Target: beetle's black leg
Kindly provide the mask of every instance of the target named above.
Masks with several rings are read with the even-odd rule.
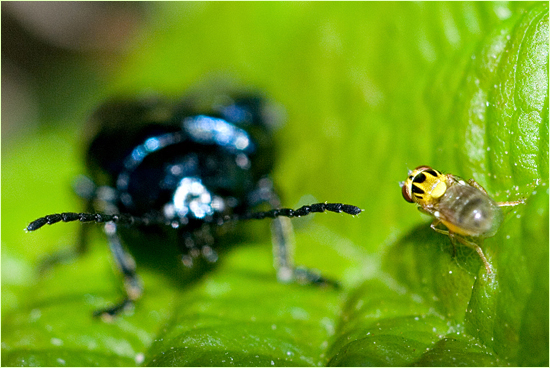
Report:
[[[87,252],[88,244],[89,227],[84,226],[80,228],[76,247],[64,249],[53,254],[42,260],[38,268],[40,273],[45,271],[59,263],[65,263],[81,256]],[[99,191],[99,197],[96,184],[88,177],[84,175],[79,175],[73,183],[74,190],[78,196],[86,200],[86,212],[93,212],[93,203],[99,201],[104,208],[110,206],[112,211],[113,205],[110,200],[114,200],[114,198],[105,198],[100,194],[107,191]]]
[[[201,250],[197,244],[196,245],[196,240],[194,234],[195,233],[187,232],[183,235],[184,240],[185,248],[182,249],[182,255],[181,259],[184,266],[191,269],[194,265],[194,260],[198,258],[201,254]]]
[[[79,234],[76,246],[70,247],[57,251],[52,254],[47,256],[41,260],[38,266],[38,272],[41,274],[47,271],[58,264],[63,263],[67,263],[72,261],[86,253],[88,249],[87,244],[87,240],[89,232],[89,227],[82,226],[79,230]]]
[[[294,239],[292,225],[288,218],[280,218],[273,220],[271,227],[273,250],[273,263],[277,273],[277,279],[281,282],[289,282],[293,281],[295,276],[294,255]]]
[[[294,235],[292,223],[288,218],[281,217],[273,220],[271,224],[273,263],[275,269],[277,273],[277,279],[281,282],[292,282],[295,278],[294,251]],[[268,202],[272,208],[278,208],[281,206],[280,199],[274,189],[273,182],[268,178],[264,178],[258,182],[258,187],[249,197],[253,200],[250,207],[254,207],[262,202]]]
[[[73,188],[76,194],[80,197],[90,202],[95,199],[97,199],[96,190],[97,190],[97,186],[92,179],[85,175],[80,175],[73,181]]]
[[[295,267],[293,263],[293,256],[291,238],[292,226],[288,218],[305,216],[317,212],[324,212],[329,211],[339,213],[343,212],[352,215],[357,215],[363,211],[355,206],[338,203],[317,203],[310,205],[306,205],[295,210],[287,208],[272,209],[270,211],[250,213],[242,215],[230,215],[219,219],[217,223],[221,225],[226,222],[233,221],[270,218],[274,219],[272,227],[272,235],[274,250],[274,264],[277,271],[278,279],[283,282],[287,282],[296,281],[300,283],[328,284],[338,288],[338,282],[323,278],[318,272],[301,267]],[[273,194],[270,202],[272,205],[278,203],[277,197]]]
[[[72,261],[86,253],[88,249],[87,243],[89,232],[89,227],[81,227],[79,230],[78,240],[77,241],[76,246],[68,247],[55,252],[53,254],[49,255],[41,260],[38,266],[38,271],[40,275],[58,264],[63,263],[68,263]],[[87,210],[91,210],[91,201],[87,201]]]
[[[133,303],[141,297],[143,290],[141,283],[136,273],[136,267],[135,262],[131,255],[125,250],[121,242],[117,233],[117,226],[113,223],[107,223],[105,226],[105,232],[108,238],[111,253],[116,262],[118,267],[123,275],[124,279],[125,296],[123,300],[113,307],[99,310],[94,312],[94,316],[109,320],[110,319],[126,309],[133,307]]]
[[[297,267],[294,264],[294,240],[292,224],[289,217],[297,217],[304,216],[312,212],[322,212],[326,210],[330,211],[352,213],[357,214],[362,211],[354,206],[334,204],[319,204],[308,206],[304,206],[295,211],[290,209],[277,209],[280,205],[280,200],[275,191],[272,183],[267,177],[259,182],[259,186],[255,195],[257,202],[263,201],[268,203],[275,209],[265,212],[259,212],[242,216],[241,219],[260,219],[266,217],[273,218],[271,229],[272,233],[273,255],[274,266],[277,272],[277,277],[280,282],[296,282],[304,284],[308,284],[331,285],[335,287],[339,287],[339,282],[332,280],[321,277],[320,272],[306,268],[301,266]],[[344,210],[337,206],[346,206]]]
[[[274,266],[277,271],[277,277],[280,282],[296,282],[304,284],[330,285],[336,288],[340,286],[338,282],[321,276],[320,272],[301,266],[296,267],[294,264],[294,243],[292,225],[288,218],[275,218],[272,223],[272,234],[273,252]]]
[[[193,233],[189,232],[185,232],[182,236],[183,238],[183,242],[184,246],[180,247],[182,252],[181,260],[184,266],[188,268],[192,268],[194,264],[194,259],[200,255],[200,249],[196,246],[194,238]]]
[[[209,224],[203,224],[202,227],[192,232],[186,232],[182,235],[184,246],[180,247],[183,254],[181,259],[184,266],[191,268],[193,267],[195,259],[201,256],[208,262],[212,263],[216,262],[218,258],[218,254],[213,248],[215,242],[211,232],[211,228]]]
[[[207,262],[212,263],[216,262],[218,258],[217,252],[213,248],[215,241],[214,237],[213,237],[210,224],[204,224],[200,229],[195,231],[195,238],[199,243],[200,251],[201,255]]]

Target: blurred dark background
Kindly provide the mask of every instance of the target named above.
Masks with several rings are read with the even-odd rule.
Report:
[[[52,121],[70,119],[70,115],[104,84],[131,48],[132,42],[147,19],[147,14],[152,4],[145,2],[1,2],[2,30],[2,144],[9,145],[13,137],[39,129],[38,124],[47,124]]]

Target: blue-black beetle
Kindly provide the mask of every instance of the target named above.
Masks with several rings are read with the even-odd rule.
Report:
[[[26,230],[34,231],[47,224],[76,221],[103,224],[113,256],[124,277],[125,298],[115,306],[97,311],[94,315],[109,318],[132,305],[142,295],[142,285],[136,273],[135,263],[123,243],[131,249],[137,233],[142,242],[152,236],[162,240],[163,247],[176,247],[185,266],[190,267],[200,258],[214,263],[217,259],[216,247],[219,239],[231,223],[239,220],[273,218],[274,257],[279,280],[286,282],[295,281],[306,283],[334,283],[307,269],[294,266],[289,248],[288,233],[291,228],[288,218],[308,215],[313,212],[333,211],[356,215],[362,211],[357,207],[338,203],[320,203],[302,207],[296,210],[280,208],[280,202],[269,176],[273,166],[274,149],[265,100],[250,94],[232,96],[223,94],[212,97],[205,105],[204,100],[191,97],[177,103],[170,103],[163,99],[149,98],[110,101],[101,106],[92,116],[89,129],[94,131],[86,156],[90,178],[80,180],[77,190],[87,202],[86,213],[64,213],[45,216],[30,223]],[[84,253],[86,246],[86,227],[82,227],[82,236],[75,252],[58,254],[49,258],[42,266],[47,267],[73,255]],[[261,204],[271,207],[269,211],[251,212]]]

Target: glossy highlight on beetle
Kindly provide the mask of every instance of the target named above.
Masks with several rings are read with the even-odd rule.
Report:
[[[321,276],[316,272],[294,265],[289,237],[291,229],[290,218],[326,211],[356,215],[362,211],[358,207],[339,203],[320,203],[303,206],[296,210],[280,207],[280,201],[270,177],[274,162],[274,145],[267,101],[255,95],[247,94],[222,94],[209,97],[191,96],[176,104],[155,98],[115,100],[103,104],[91,117],[88,130],[93,132],[86,153],[86,163],[89,176],[79,179],[76,192],[86,201],[86,212],[67,212],[49,215],[36,219],[27,226],[26,231],[35,231],[46,225],[62,222],[74,222],[102,224],[114,259],[123,276],[125,293],[123,300],[114,306],[97,311],[95,315],[108,319],[133,306],[134,302],[141,297],[143,288],[136,271],[136,264],[126,247],[131,251],[137,240],[146,245],[155,244],[155,252],[165,252],[173,248],[180,254],[181,266],[192,267],[200,260],[215,262],[218,258],[216,248],[227,233],[234,230],[233,223],[244,220],[271,218],[274,247],[274,261],[279,281],[334,285],[338,284]],[[64,260],[83,254],[87,247],[87,226],[82,226],[80,240],[72,253],[61,252],[47,259],[42,268],[46,269]],[[262,206],[271,209],[257,212],[253,211]]]
[[[456,240],[476,250],[483,262],[488,274],[492,273],[492,268],[479,245],[464,238],[471,237],[481,239],[495,235],[503,220],[503,214],[500,207],[507,206],[515,206],[523,201],[501,202],[496,202],[487,194],[486,190],[473,179],[466,181],[459,177],[451,174],[444,174],[428,166],[420,166],[409,172],[407,179],[401,183],[403,197],[407,202],[415,203],[420,211],[435,218],[430,227],[437,232],[449,236],[454,246]],[[438,225],[442,225],[447,229],[441,229]]]

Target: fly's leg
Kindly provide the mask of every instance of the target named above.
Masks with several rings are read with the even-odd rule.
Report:
[[[515,201],[497,202],[497,205],[500,207],[510,207],[525,203],[525,201],[524,199],[520,199],[520,200]]]
[[[438,220],[434,220],[431,225],[430,227],[435,231],[438,233],[448,236],[451,240],[452,246],[453,246],[452,257],[456,257],[456,245],[454,237],[451,234],[448,230],[444,230],[437,227],[440,223],[440,221]]]
[[[486,195],[488,195],[487,191],[485,190],[483,186],[482,186],[478,183],[477,183],[473,178],[468,180],[468,184],[478,189],[484,193]]]
[[[488,274],[492,274],[492,271],[490,263],[487,260],[481,248],[476,243],[468,241],[461,236],[459,235],[452,234],[453,237],[457,237],[455,238],[464,245],[465,245],[476,250],[476,251],[482,260],[485,266],[487,273]]]
[[[525,203],[525,199],[521,199],[516,201],[496,202],[499,207],[509,207],[514,206]],[[478,183],[473,179],[468,179],[468,184],[478,189],[484,193],[484,194],[488,195],[487,191]]]
[[[431,225],[431,228],[435,231],[441,234],[449,236],[450,239],[453,246],[453,258],[456,254],[456,248],[455,241],[457,240],[464,245],[474,249],[478,254],[483,262],[487,272],[487,274],[492,274],[492,270],[490,264],[486,258],[481,248],[475,243],[467,240],[461,236],[450,231],[437,228],[437,225],[440,223],[439,220],[435,220]]]
[[[132,308],[135,301],[141,297],[143,290],[142,284],[137,275],[135,262],[131,255],[125,250],[121,242],[117,233],[117,224],[110,222],[105,225],[105,232],[108,238],[110,250],[116,263],[124,278],[125,295],[122,301],[112,307],[107,308],[95,311],[93,316],[100,317],[107,321],[111,320],[122,311]]]

